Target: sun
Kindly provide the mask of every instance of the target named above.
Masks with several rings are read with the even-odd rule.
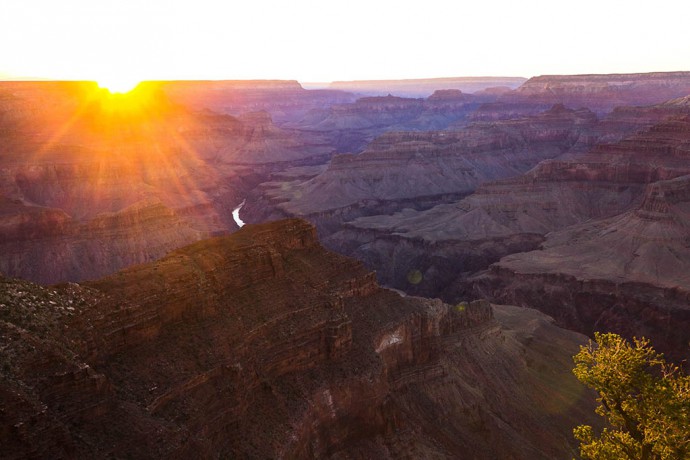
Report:
[[[133,89],[139,84],[141,80],[129,77],[123,76],[110,76],[98,79],[98,83],[99,87],[104,88],[114,94],[118,93],[122,94],[127,93]]]

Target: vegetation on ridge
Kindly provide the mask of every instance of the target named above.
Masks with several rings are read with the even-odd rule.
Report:
[[[646,339],[634,339],[632,344],[614,333],[595,333],[595,341],[581,347],[574,359],[576,365],[573,371],[579,380],[599,393],[597,413],[607,420],[608,426],[597,436],[591,426],[581,425],[574,429],[574,435],[580,443],[580,455],[585,459],[608,460],[628,459],[643,460],[690,459],[690,377],[678,367],[665,361],[662,354],[657,353]]]

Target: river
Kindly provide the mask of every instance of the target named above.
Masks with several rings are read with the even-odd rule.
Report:
[[[240,218],[239,213],[241,209],[245,204],[246,203],[246,199],[245,198],[232,212],[232,214],[233,218],[237,224],[240,228],[244,226],[245,222]]]

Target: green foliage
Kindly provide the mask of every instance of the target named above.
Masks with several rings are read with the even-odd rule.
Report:
[[[576,365],[573,371],[579,380],[599,393],[597,413],[606,419],[608,425],[598,437],[591,426],[581,425],[574,429],[575,438],[580,442],[580,455],[585,459],[608,460],[633,459],[637,460],[676,459],[690,459],[690,376],[685,375],[678,367],[666,363],[662,355],[656,352],[646,339],[634,339],[633,345],[614,333],[603,334],[595,333],[595,342],[582,347],[574,359]]]

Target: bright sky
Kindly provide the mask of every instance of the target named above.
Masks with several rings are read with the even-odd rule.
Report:
[[[394,79],[463,76],[530,76],[544,74],[607,73],[690,70],[689,0],[582,0],[574,1],[546,0],[416,0],[218,0],[2,0],[0,7],[0,78],[37,77],[56,79],[296,79],[304,82],[361,79]]]

